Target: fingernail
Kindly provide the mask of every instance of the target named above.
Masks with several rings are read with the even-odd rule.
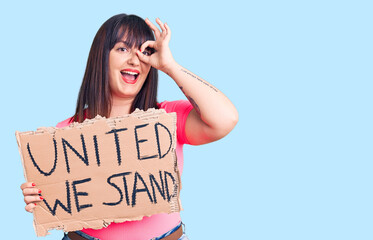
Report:
[[[38,204],[34,203],[35,206]]]
[[[44,197],[40,196],[40,200],[43,200],[43,198]]]
[[[32,183],[33,188],[35,186],[37,185],[34,183]]]
[[[40,188],[38,192],[40,195],[41,191]]]

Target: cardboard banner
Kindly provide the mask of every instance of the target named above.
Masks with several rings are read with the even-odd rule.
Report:
[[[176,145],[176,113],[167,113],[163,110],[156,110],[152,109],[145,112],[138,110],[131,114],[120,118],[105,118],[99,117],[79,123],[74,123],[67,127],[59,129],[54,127],[41,128],[34,132],[15,132],[23,164],[26,181],[35,183],[37,187],[41,189],[44,200],[37,205],[34,212],[34,225],[37,236],[46,236],[49,229],[62,229],[66,231],[73,231],[88,228],[96,229],[108,226],[112,222],[122,222],[130,220],[139,220],[146,216],[161,213],[177,212],[181,210],[179,195],[181,185],[179,172],[177,166],[175,149]]]

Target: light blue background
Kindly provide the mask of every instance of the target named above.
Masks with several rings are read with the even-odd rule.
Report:
[[[182,196],[183,208],[182,217],[187,226],[186,230],[191,239],[252,239],[256,240],[289,239],[373,239],[372,221],[372,79],[373,50],[372,45],[373,6],[369,1],[229,1],[186,1],[60,1],[2,1],[0,5],[1,131],[1,216],[0,221],[1,239],[36,239],[32,223],[32,215],[25,212],[23,200],[19,186],[25,180],[14,134],[16,130],[22,131],[33,130],[41,126],[53,126],[73,113],[90,46],[97,30],[106,19],[118,13],[133,13],[153,20],[158,17],[167,22],[173,31],[171,46],[175,59],[184,66],[207,80],[225,93],[238,108],[240,120],[237,126],[226,138],[214,143],[198,147],[186,146]],[[185,98],[171,79],[161,73],[159,101]],[[42,239],[61,239],[62,231],[52,231],[51,235]]]

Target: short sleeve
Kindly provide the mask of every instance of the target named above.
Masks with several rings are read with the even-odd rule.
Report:
[[[179,100],[177,101],[165,101],[159,104],[160,108],[165,110],[168,113],[172,112],[176,112],[177,116],[177,140],[178,140],[180,144],[190,144],[187,138],[186,137],[185,130],[185,126],[186,120],[190,112],[193,108],[193,107],[189,101],[185,100]]]

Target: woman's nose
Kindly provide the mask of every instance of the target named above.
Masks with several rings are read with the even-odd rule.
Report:
[[[136,50],[134,50],[130,52],[130,55],[128,61],[129,64],[134,65],[136,66],[140,64],[140,61],[136,53]]]

